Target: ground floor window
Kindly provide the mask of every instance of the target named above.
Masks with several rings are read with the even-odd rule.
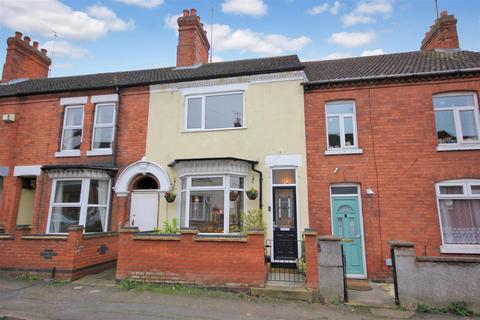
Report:
[[[203,233],[235,233],[241,231],[242,223],[242,216],[244,213],[245,191],[245,177],[233,175],[220,175],[218,176],[189,176],[181,178],[180,207],[180,219],[182,227],[189,227],[196,228]]]
[[[107,231],[107,227],[110,193],[110,180],[104,179],[77,178],[73,179],[57,179],[53,180],[53,185],[47,233],[66,233],[69,225],[83,225],[86,232],[102,232]]]
[[[438,183],[436,188],[441,226],[444,244],[468,244],[476,245],[480,244],[480,180],[472,180],[455,180]]]

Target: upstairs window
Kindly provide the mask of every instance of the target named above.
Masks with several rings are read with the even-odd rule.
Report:
[[[83,132],[84,110],[84,106],[67,106],[65,108],[63,129],[62,134],[61,147],[61,151],[79,150],[82,140]]]
[[[479,115],[477,99],[476,95],[472,93],[458,93],[454,94],[442,94],[433,97],[437,135],[439,146],[456,146],[464,144],[479,143]]]
[[[480,245],[480,180],[455,180],[438,183],[436,188],[440,219],[442,232],[443,244],[447,246],[452,245]]]
[[[110,103],[106,104],[97,104],[95,110],[95,119],[93,133],[92,150],[105,149],[112,149],[112,145],[114,138],[115,114],[115,104]]]
[[[329,150],[342,149],[350,149],[357,148],[358,145],[357,140],[356,119],[355,114],[355,105],[353,101],[337,101],[335,102],[330,102],[326,104],[327,132],[328,148]]]
[[[243,93],[222,93],[224,94],[219,94],[199,96],[191,96],[186,99],[186,130],[196,131],[201,130],[227,129],[232,128],[240,128],[244,127],[244,100]]]

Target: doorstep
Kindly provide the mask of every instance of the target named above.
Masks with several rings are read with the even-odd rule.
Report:
[[[313,292],[305,288],[305,283],[297,283],[276,281],[273,285],[270,280],[264,288],[251,288],[251,294],[255,296],[263,296],[273,298],[277,298],[291,300],[310,301],[314,300],[315,297]]]

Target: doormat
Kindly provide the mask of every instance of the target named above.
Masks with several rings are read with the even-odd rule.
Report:
[[[368,291],[372,290],[372,287],[369,281],[369,280],[348,279],[347,279],[347,287],[349,290],[362,291]]]

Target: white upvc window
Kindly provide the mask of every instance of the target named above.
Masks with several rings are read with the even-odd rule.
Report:
[[[438,142],[437,150],[441,151],[448,150],[480,149],[479,128],[480,128],[478,103],[476,93],[451,93],[435,95],[433,101]]]
[[[241,128],[245,128],[245,113],[244,92],[230,92],[228,93],[219,93],[203,95],[194,95],[186,97],[185,115],[185,130],[190,131],[215,130]]]
[[[467,179],[463,180],[453,180],[442,182],[436,184],[436,191],[443,246],[442,244],[441,251],[445,253],[480,253],[480,180],[474,179]]]
[[[54,179],[53,183],[48,221],[47,226],[47,233],[67,233],[68,226],[73,225],[83,225],[86,233],[91,232],[104,232],[108,230],[108,221],[110,197],[111,181],[107,179],[77,178],[69,179]]]
[[[112,154],[112,145],[114,140],[115,132],[116,107],[115,103],[100,103],[95,105],[95,113],[93,130],[92,139],[92,145],[91,150],[88,155]]]
[[[180,207],[180,221],[181,227],[191,227],[196,228],[202,233],[237,233],[241,231],[242,227],[242,219],[245,209],[245,177],[236,175],[211,175],[207,176],[186,176],[181,178]]]
[[[362,153],[362,150],[358,148],[358,141],[356,120],[355,101],[333,101],[326,103],[325,107],[326,113],[327,149],[326,154],[358,153]]]
[[[84,109],[84,105],[72,105],[65,107],[64,115],[64,119],[62,133],[62,137],[61,141],[60,152],[67,152],[71,151],[80,150],[80,146],[82,142],[83,138]]]

